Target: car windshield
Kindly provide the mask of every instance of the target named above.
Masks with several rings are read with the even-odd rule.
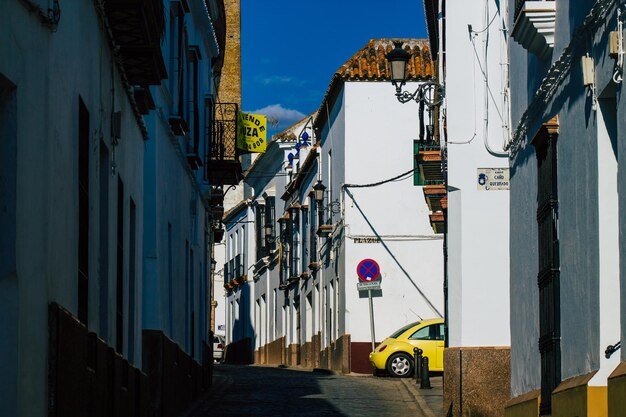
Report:
[[[414,326],[420,323],[419,321],[407,325],[401,328],[388,337],[391,338],[396,338],[409,329]]]

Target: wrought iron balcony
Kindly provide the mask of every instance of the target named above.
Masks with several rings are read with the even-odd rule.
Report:
[[[167,73],[160,45],[160,41],[165,29],[165,19],[162,0],[107,0],[104,4],[106,18],[119,52],[128,81],[133,85],[159,85],[162,79],[167,78]]]
[[[435,185],[427,185],[423,187],[423,190],[425,198],[430,210],[433,212],[443,211],[442,203],[442,199],[446,196],[446,192],[445,185],[441,184]]]
[[[437,211],[439,212],[434,212],[430,214],[430,222],[433,229],[436,234],[445,233],[445,214],[441,211]]]
[[[421,183],[425,185],[429,185],[444,184],[444,176],[442,168],[442,158],[439,144],[432,142],[425,144],[419,144],[419,149],[415,157],[420,177]]]
[[[213,103],[208,97],[205,103],[205,147],[206,151],[205,160],[205,179],[213,185],[234,185],[239,183],[243,177],[241,164],[236,147],[237,131],[237,119],[238,105],[235,103]]]
[[[245,274],[246,270],[242,255],[240,253],[224,265],[224,288],[228,290],[232,289],[242,284],[247,281],[247,275]]]

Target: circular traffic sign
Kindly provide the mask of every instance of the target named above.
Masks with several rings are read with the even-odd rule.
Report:
[[[360,261],[357,267],[357,274],[360,280],[364,282],[370,282],[375,281],[380,278],[380,268],[378,264],[375,260],[369,259],[364,259]]]

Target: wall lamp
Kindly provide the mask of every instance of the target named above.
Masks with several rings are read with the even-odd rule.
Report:
[[[313,187],[313,197],[319,210],[324,211],[330,210],[332,213],[336,214],[340,212],[340,205],[339,201],[329,202],[325,208],[323,204],[326,188],[320,179],[319,179]]]
[[[321,206],[323,202],[326,188],[323,184],[321,180],[318,180],[314,186],[313,185],[314,195],[314,199],[318,206]]]
[[[398,41],[394,43],[394,49],[385,55],[390,67],[390,76],[392,84],[396,87],[396,97],[402,104],[413,100],[419,103],[423,103],[430,110],[441,103],[444,95],[444,89],[442,85],[432,81],[428,81],[420,84],[414,92],[402,91],[402,86],[406,85],[407,73],[407,66],[410,59],[410,54],[402,48],[402,42]]]

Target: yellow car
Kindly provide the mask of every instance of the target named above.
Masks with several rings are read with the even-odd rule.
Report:
[[[399,377],[412,376],[414,364],[413,349],[417,347],[423,350],[423,356],[428,357],[430,371],[443,371],[444,329],[444,319],[438,318],[412,323],[403,327],[384,340],[369,356],[371,364],[378,370],[387,370],[391,376]]]

